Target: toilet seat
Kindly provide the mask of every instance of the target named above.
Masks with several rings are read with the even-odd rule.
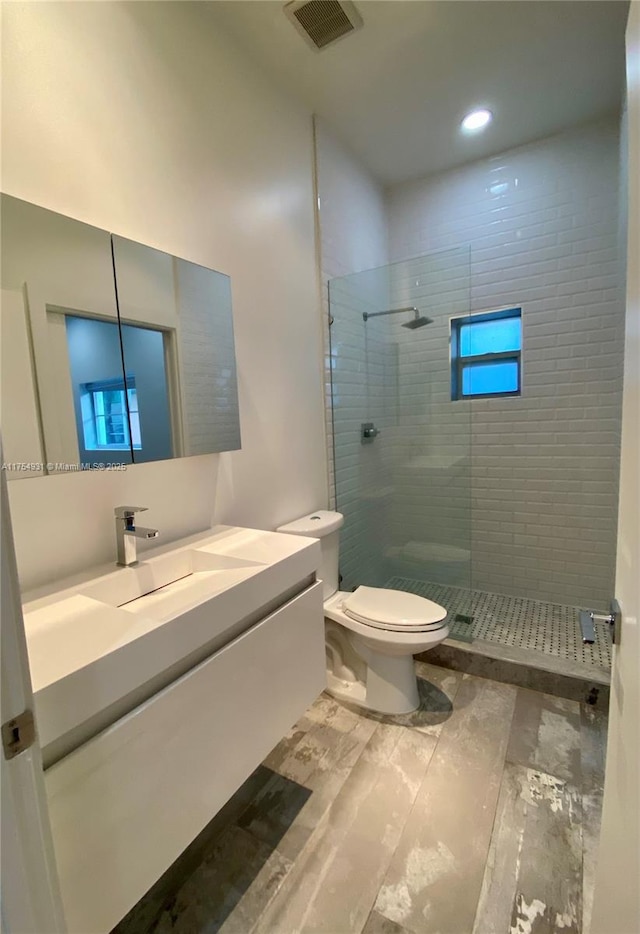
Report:
[[[360,586],[342,602],[342,610],[347,617],[377,629],[401,632],[426,632],[443,629],[447,613],[444,608],[429,600],[418,595],[392,589]]]

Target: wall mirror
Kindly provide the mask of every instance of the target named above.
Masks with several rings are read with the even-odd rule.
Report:
[[[3,435],[3,456],[7,478],[17,478],[240,449],[240,431],[230,281],[225,275],[3,194],[0,201],[2,264],[0,415]]]

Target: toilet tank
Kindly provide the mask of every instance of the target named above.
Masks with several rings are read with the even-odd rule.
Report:
[[[325,601],[337,591],[339,586],[339,573],[338,569],[339,555],[339,530],[345,521],[343,515],[337,512],[322,510],[318,510],[294,521],[277,528],[279,532],[316,538],[320,540],[322,556],[321,561],[320,576],[324,583],[323,596]]]

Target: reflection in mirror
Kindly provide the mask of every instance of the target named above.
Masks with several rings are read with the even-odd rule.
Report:
[[[74,316],[66,315],[66,328],[78,439],[83,460],[117,461],[113,452],[132,452],[135,461],[138,452],[144,452],[146,461],[172,457],[170,417],[164,363],[163,333],[151,329],[122,326],[122,342],[129,365],[123,378],[119,324]]]
[[[141,449],[133,448],[133,460],[137,462],[173,456],[169,453],[160,453],[162,443],[177,457],[238,449],[240,445],[239,417],[230,282],[227,276],[135,242],[113,235],[113,242],[120,320],[122,328],[124,364],[127,377],[136,380],[139,417],[143,435]],[[141,364],[140,343],[153,333],[162,341],[164,360],[158,358],[150,370],[157,375],[158,385],[146,393],[138,382]],[[152,443],[146,439],[144,426],[150,410],[154,413],[153,422],[158,438]]]
[[[42,474],[44,457],[35,379],[29,336],[28,318],[23,295],[20,290],[3,289],[0,302],[0,407],[3,442],[3,457],[7,478],[37,476]],[[19,400],[20,404],[16,405],[14,400]]]
[[[119,348],[117,317],[110,235],[104,231],[3,194],[1,200],[2,239],[2,356],[3,368],[1,410],[5,463],[15,464],[18,469],[6,472],[8,477],[16,478],[81,469],[87,463],[105,463],[102,456],[85,448],[83,433],[77,431],[76,404],[77,388],[72,377],[67,322],[69,316],[106,325],[115,336],[115,347]],[[109,460],[126,464],[133,462],[128,446]],[[122,364],[116,355],[110,378],[123,380]],[[87,365],[85,383],[101,377],[91,375]],[[37,471],[22,469],[25,463],[39,467]],[[101,354],[97,349],[93,358],[96,365]]]
[[[2,301],[0,345],[2,367],[0,405],[5,463],[16,467],[6,473],[11,479],[112,464],[124,464],[239,449],[240,433],[230,283],[229,277],[6,195],[1,195]]]
[[[171,415],[165,362],[170,352],[165,332],[149,328],[121,325],[121,331],[127,383],[127,405],[129,420],[128,433],[132,440],[134,462],[166,459],[177,455],[172,442]]]

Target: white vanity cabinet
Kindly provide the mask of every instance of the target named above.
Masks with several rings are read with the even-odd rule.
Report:
[[[316,578],[322,554],[318,540],[259,530],[217,526],[201,533],[148,551],[134,567],[93,569],[25,598],[23,608],[38,731],[46,764],[45,780],[56,859],[69,934],[108,934],[203,829],[325,687],[323,584]]]
[[[317,581],[116,722],[46,770],[45,778],[62,895],[70,934],[106,934],[123,917],[199,833],[323,689],[325,680],[322,583]]]

